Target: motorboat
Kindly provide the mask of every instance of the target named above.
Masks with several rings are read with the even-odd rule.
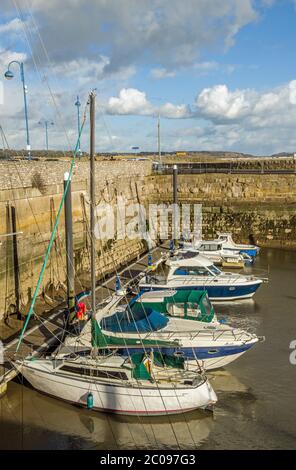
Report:
[[[218,242],[222,242],[223,248],[224,249],[234,251],[238,251],[241,253],[245,253],[250,256],[255,258],[258,254],[260,250],[260,249],[257,245],[239,244],[235,243],[232,238],[232,234],[229,232],[218,232],[218,238],[214,241]]]
[[[184,242],[181,250],[177,251],[181,255],[187,251],[194,251],[201,254],[213,262],[217,266],[227,267],[232,268],[242,268],[246,265],[252,264],[254,260],[251,256],[246,253],[241,253],[238,249],[237,251],[225,249],[222,242],[212,241],[201,241],[197,242]]]
[[[238,358],[262,339],[251,333],[230,326],[217,320],[214,308],[209,299],[206,291],[187,290],[179,291],[167,291],[152,291],[140,293],[131,300],[129,304],[119,305],[112,304],[108,312],[105,308],[97,312],[97,320],[107,341],[106,348],[115,348],[119,354],[127,357],[134,352],[153,351],[172,356],[182,355],[190,368],[196,368],[197,364],[203,369],[209,370],[224,367]],[[90,347],[92,333],[89,323],[78,337],[68,337],[64,348],[57,352],[59,358],[69,353],[69,348],[74,348],[82,353]]]
[[[222,271],[208,259],[201,255],[194,252],[188,252],[186,256],[179,260],[178,255],[164,258],[164,262],[158,264],[156,271],[143,273],[142,279],[139,282],[139,287],[142,291],[172,289],[179,290],[206,290],[210,299],[216,301],[224,301],[251,298],[264,280],[254,276]]]

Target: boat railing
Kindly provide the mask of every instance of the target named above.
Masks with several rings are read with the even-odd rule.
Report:
[[[163,340],[169,340],[180,339],[182,342],[182,338],[192,340],[203,337],[212,339],[213,341],[217,341],[223,337],[229,335],[233,340],[237,341],[248,342],[249,340],[254,338],[254,335],[246,331],[242,330],[237,331],[233,330],[216,330],[201,330],[193,331],[191,330],[173,331],[166,330],[165,332],[159,331],[155,332],[155,331],[148,332],[141,338],[145,340],[149,339],[153,336],[155,340],[155,335],[157,335],[157,338]]]

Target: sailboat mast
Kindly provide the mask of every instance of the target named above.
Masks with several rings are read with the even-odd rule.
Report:
[[[158,155],[160,167],[162,164],[161,158],[161,154],[160,137],[160,113],[158,116],[158,127],[157,125],[158,129]]]
[[[95,262],[96,258],[95,235],[94,233],[95,229],[95,100],[96,96],[94,90],[90,94],[90,232],[91,244],[90,242],[91,250],[91,313],[92,319],[95,319],[96,313],[96,287]]]

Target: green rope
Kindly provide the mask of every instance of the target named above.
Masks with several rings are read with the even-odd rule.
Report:
[[[33,312],[34,307],[40,287],[44,274],[54,240],[59,222],[59,221],[64,204],[68,189],[72,176],[77,153],[79,149],[79,145],[82,132],[85,122],[84,120],[80,129],[80,130],[70,167],[69,176],[59,207],[56,219],[51,236],[46,252],[42,267],[34,293],[28,314],[24,325],[19,338],[16,350],[17,353],[22,342],[28,323]]]

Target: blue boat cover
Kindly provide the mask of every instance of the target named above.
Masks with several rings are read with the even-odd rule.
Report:
[[[137,332],[142,333],[144,332],[157,331],[164,328],[167,324],[169,320],[168,318],[160,313],[149,308],[144,309],[141,305],[140,308],[129,309],[124,312],[120,312],[116,313],[110,317],[102,319],[100,325],[103,330],[110,331],[115,333],[120,332],[132,333]]]

